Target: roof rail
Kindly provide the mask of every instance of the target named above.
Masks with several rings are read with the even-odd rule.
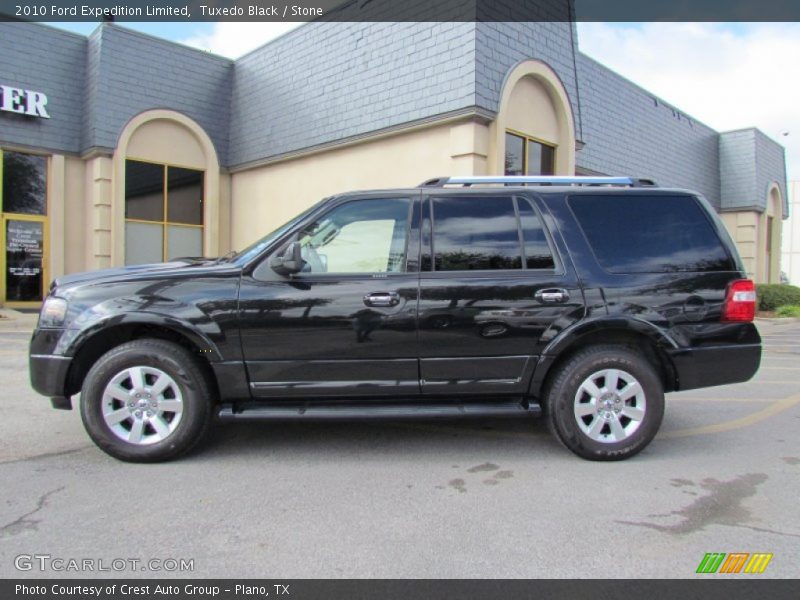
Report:
[[[582,185],[596,186],[600,185],[638,187],[656,187],[656,183],[652,180],[648,179],[629,177],[583,176],[465,176],[461,177],[440,177],[427,180],[417,187],[443,187],[447,185],[462,185],[467,187],[477,184],[530,185],[550,186],[555,185],[561,186]]]

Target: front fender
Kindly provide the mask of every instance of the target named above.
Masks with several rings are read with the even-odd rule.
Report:
[[[210,320],[203,324],[203,330],[190,320],[159,312],[141,311],[132,311],[124,313],[99,315],[94,318],[74,322],[59,338],[54,353],[66,356],[75,356],[81,347],[90,339],[97,335],[102,335],[114,329],[135,326],[150,326],[165,329],[185,337],[201,351],[210,362],[223,361],[223,356],[219,348],[212,338],[213,332],[222,335],[218,325]]]

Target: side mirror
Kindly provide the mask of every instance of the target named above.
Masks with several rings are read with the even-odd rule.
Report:
[[[270,263],[270,267],[277,273],[283,276],[288,276],[300,272],[306,263],[301,254],[301,247],[300,243],[295,241],[288,244],[282,251],[271,258]]]

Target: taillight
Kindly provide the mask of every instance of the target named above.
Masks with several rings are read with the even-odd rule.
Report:
[[[756,295],[755,286],[752,280],[746,279],[732,281],[728,286],[724,303],[722,310],[722,321],[727,321],[750,322],[754,320],[756,308]]]

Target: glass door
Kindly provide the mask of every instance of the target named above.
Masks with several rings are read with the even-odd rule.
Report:
[[[0,151],[0,191],[0,273],[0,302],[8,308],[34,308],[40,305],[45,293],[48,280],[47,274],[48,241],[47,230],[47,184],[46,179],[47,157],[9,151]]]

